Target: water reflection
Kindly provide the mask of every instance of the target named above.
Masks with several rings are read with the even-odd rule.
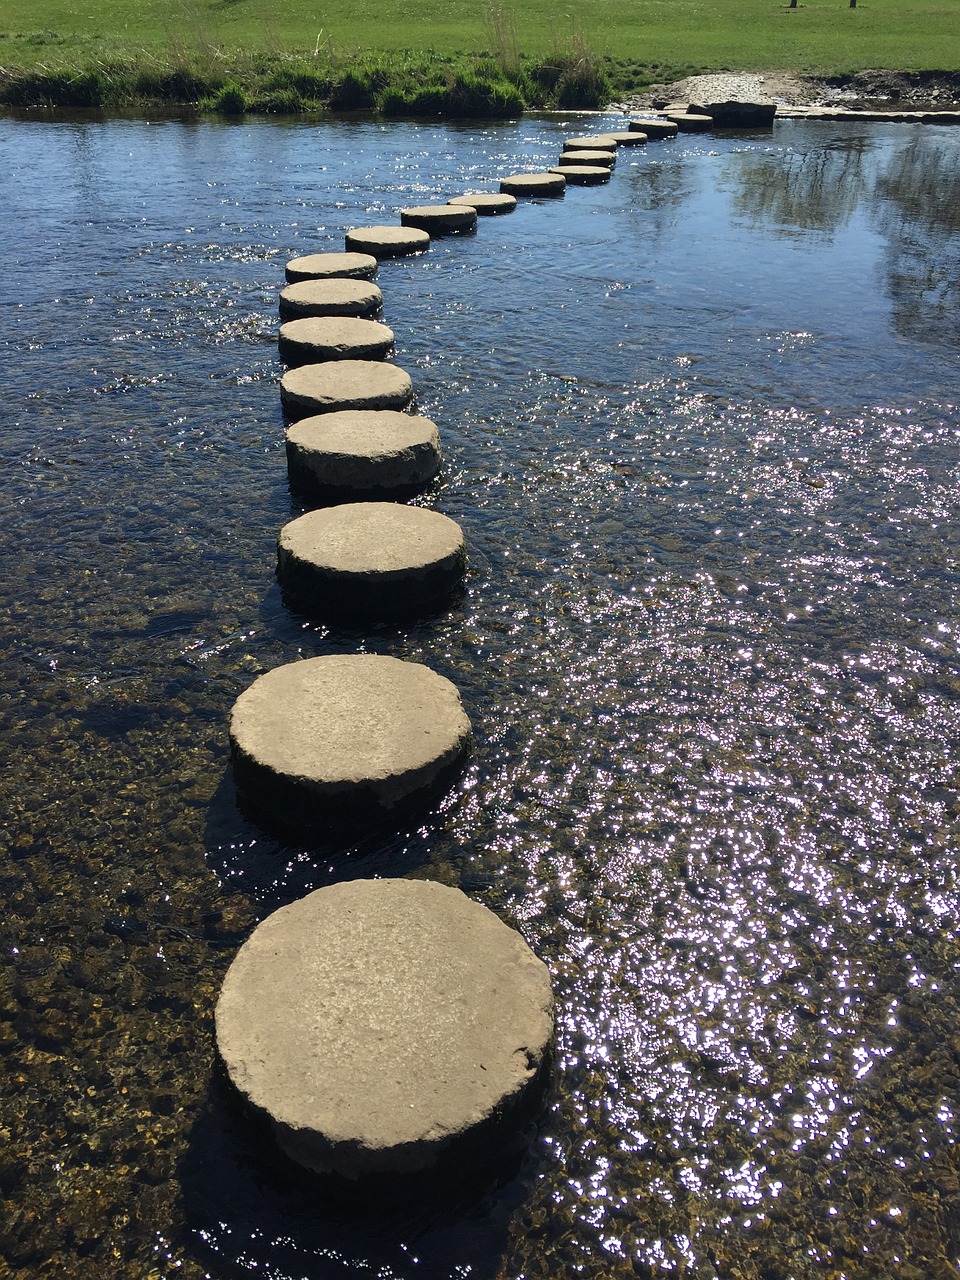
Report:
[[[752,156],[737,166],[736,186],[733,193],[733,211],[739,216],[785,237],[819,233],[831,236],[851,218],[867,191],[867,176],[864,162],[871,149],[870,135],[865,132],[821,142],[812,136],[805,147],[771,149]]]
[[[358,1276],[709,1276],[946,1275],[960,1256],[955,1114],[960,1077],[957,874],[957,436],[954,332],[942,324],[905,349],[880,286],[888,261],[954,244],[950,195],[907,195],[926,153],[944,191],[952,191],[947,137],[878,128],[855,152],[861,203],[846,214],[805,177],[826,208],[792,231],[728,210],[729,191],[775,181],[769,140],[701,139],[623,159],[610,185],[537,204],[378,272],[399,355],[445,439],[445,476],[425,499],[465,525],[472,563],[467,597],[433,623],[353,632],[306,623],[282,608],[273,574],[276,532],[299,508],[286,483],[276,388],[275,299],[285,255],[339,244],[343,228],[405,203],[392,181],[442,194],[557,151],[560,125],[533,121],[507,128],[218,126],[87,125],[88,170],[114,182],[109,221],[83,193],[69,129],[0,123],[11,205],[1,339],[13,406],[0,443],[7,517],[0,525],[0,711],[10,764],[1,779],[5,982],[0,1018],[12,1139],[0,1175],[13,1217],[5,1257],[14,1274]],[[255,1157],[212,1077],[211,1012],[226,964],[258,916],[314,886],[363,874],[423,875],[461,886],[517,924],[552,968],[559,1006],[558,1071],[548,1110],[519,1169],[466,1205],[426,1206],[402,1220],[348,1221]],[[262,670],[303,655],[361,649],[426,661],[459,684],[477,730],[478,755],[460,787],[420,826],[346,849],[283,845],[252,826],[236,807],[227,768],[225,721],[234,696]],[[773,141],[806,156],[847,133],[792,125]],[[903,305],[923,308],[904,269]]]

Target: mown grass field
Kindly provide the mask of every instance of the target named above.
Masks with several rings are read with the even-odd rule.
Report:
[[[546,0],[474,7],[441,0],[295,0],[83,0],[5,0],[0,11],[0,84],[34,71],[34,89],[44,76],[100,76],[103,102],[123,94],[178,97],[178,93],[144,91],[143,85],[180,84],[180,98],[233,86],[282,110],[282,84],[264,91],[264,76],[287,63],[301,83],[334,84],[353,69],[369,67],[378,88],[360,96],[355,106],[371,105],[385,83],[440,81],[442,66],[487,79],[499,68],[528,106],[549,102],[551,92],[536,89],[537,66],[589,65],[596,97],[699,70],[777,69],[838,74],[871,67],[906,70],[960,70],[960,0],[856,0],[801,0],[793,10],[785,0],[593,0],[577,6]],[[316,87],[299,98],[324,103],[324,93]],[[527,63],[536,74],[524,84],[518,68]],[[581,105],[592,105],[585,89]]]

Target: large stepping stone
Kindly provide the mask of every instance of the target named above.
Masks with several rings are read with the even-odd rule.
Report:
[[[616,142],[618,147],[643,145],[648,141],[648,136],[645,132],[628,130],[615,132],[610,135]]]
[[[230,1080],[255,1115],[267,1121],[281,1150],[303,1167],[357,1182],[403,1189],[405,1178],[429,1173],[461,1181],[474,1165],[493,1163],[542,1098],[555,1022],[549,972],[516,931],[458,889],[423,880],[352,880],[322,888],[266,917],[239,950],[225,976],[216,1008],[216,1043]]]
[[[532,173],[511,175],[501,180],[500,185],[501,191],[512,195],[532,197],[539,196],[547,196],[551,197],[562,196],[566,185],[563,176],[548,172],[544,173]]]
[[[342,360],[300,366],[287,371],[281,381],[281,403],[287,416],[294,419],[316,414],[353,409],[404,409],[413,398],[413,382],[406,372],[392,363],[366,360]]]
[[[597,185],[610,181],[611,171],[607,166],[585,165],[568,165],[550,171],[562,173],[569,185]]]
[[[286,432],[286,452],[291,486],[319,502],[408,497],[422,490],[438,473],[441,461],[439,433],[434,423],[427,418],[389,410],[349,410],[308,417],[290,426]]]
[[[559,166],[584,165],[603,166],[611,170],[615,162],[615,152],[577,150],[561,152],[558,162]]]
[[[609,150],[616,151],[617,143],[613,134],[606,133],[597,135],[576,137],[563,140],[563,150]]]
[[[369,278],[377,271],[377,259],[370,254],[351,252],[328,252],[294,258],[286,264],[285,273],[288,283],[310,279],[337,278]]]
[[[462,769],[471,748],[471,728],[454,684],[425,666],[385,656],[336,654],[294,662],[274,669],[259,677],[235,702],[230,719],[230,739],[235,781],[241,801],[268,825],[281,829],[350,831],[402,820],[408,812],[444,791]]]
[[[642,118],[631,120],[628,127],[630,132],[641,132],[651,139],[663,139],[677,137],[678,128],[675,122],[664,117],[658,118]]]
[[[404,226],[421,228],[433,236],[468,232],[475,229],[477,221],[477,207],[469,205],[456,206],[449,204],[412,207],[401,211],[401,222]]]
[[[394,333],[389,327],[376,321],[355,317],[310,317],[290,321],[280,326],[279,335],[279,351],[281,359],[290,364],[300,364],[349,359],[366,360],[383,358],[394,346]]]
[[[279,313],[282,320],[290,320],[313,316],[368,316],[378,313],[382,306],[382,292],[376,285],[366,280],[336,278],[332,279],[306,279],[287,285],[279,294]]]
[[[502,193],[489,193],[467,194],[451,198],[448,203],[455,206],[464,205],[475,208],[479,216],[493,216],[513,211],[517,205],[516,197]]]
[[[436,511],[392,502],[365,501],[313,510],[284,525],[278,538],[277,574],[286,602],[300,612],[322,617],[361,617],[382,620],[419,614],[442,605],[463,585],[466,563],[465,535],[456,522]]]
[[[667,118],[674,122],[680,132],[703,132],[711,130],[714,126],[713,118],[703,114],[680,111],[667,112]]]
[[[356,228],[347,233],[345,239],[347,249],[372,255],[376,259],[380,259],[406,255],[421,252],[429,247],[430,237],[428,233],[419,228],[396,226],[374,226],[363,228]]]

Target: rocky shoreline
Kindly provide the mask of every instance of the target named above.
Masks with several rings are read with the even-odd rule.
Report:
[[[802,75],[786,72],[724,72],[693,76],[668,84],[653,84],[644,92],[614,105],[628,114],[637,110],[659,108],[669,103],[719,101],[775,103],[779,115],[818,114],[825,112],[920,114],[960,112],[960,72],[941,71],[901,72],[882,70],[866,70],[848,75],[827,77]]]

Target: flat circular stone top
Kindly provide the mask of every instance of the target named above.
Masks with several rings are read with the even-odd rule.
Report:
[[[435,234],[440,233],[460,232],[472,230],[477,224],[477,209],[471,205],[457,206],[445,204],[409,208],[401,211],[401,223],[407,227],[418,227]]]
[[[464,762],[470,747],[471,727],[454,684],[426,666],[374,654],[338,654],[302,660],[272,669],[257,679],[234,703],[229,726],[235,781],[242,796],[268,817],[289,826],[346,828],[372,825],[427,793]]]
[[[392,410],[346,410],[305,418],[286,429],[286,448],[291,484],[316,495],[347,496],[356,497],[364,494],[390,496],[424,488],[440,468],[440,442],[437,427],[430,419]]]
[[[310,316],[365,316],[378,312],[382,305],[382,292],[376,285],[366,280],[341,278],[323,279],[312,278],[291,283],[281,290],[279,298],[279,310],[282,320],[295,319]]]
[[[612,133],[586,136],[564,139],[562,147],[566,150],[582,149],[591,150],[616,150],[617,143]]]
[[[309,317],[292,320],[281,325],[279,333],[280,357],[291,363],[302,363],[351,359],[375,359],[383,357],[394,345],[394,333],[388,326],[376,321],[355,317]]]
[[[562,173],[569,185],[597,185],[610,181],[611,173],[609,168],[604,166],[584,165],[570,165],[551,171]]]
[[[479,216],[487,216],[500,214],[512,211],[516,208],[517,201],[514,196],[504,193],[479,193],[473,195],[467,194],[451,198],[448,203],[452,205],[465,205],[475,208]]]
[[[428,233],[419,228],[394,226],[375,226],[353,229],[347,233],[345,238],[347,249],[371,254],[377,259],[406,255],[422,251],[429,247],[430,238]]]
[[[645,132],[628,130],[616,132],[610,135],[617,143],[618,147],[625,146],[636,146],[645,144],[648,140],[648,136]]]
[[[431,1168],[461,1147],[466,1162],[477,1144],[486,1155],[502,1141],[502,1129],[541,1081],[555,1022],[549,972],[517,932],[459,890],[426,880],[353,880],[320,889],[266,917],[239,950],[224,979],[216,1009],[216,1044],[233,1084],[252,1107],[270,1120],[280,1146],[295,1160],[314,1171],[355,1179],[378,1174],[410,1174]]]
[[[706,131],[712,129],[714,123],[712,117],[704,114],[677,112],[668,117],[676,124],[679,131],[686,132],[693,132]]]
[[[561,175],[547,173],[532,173],[511,175],[501,180],[500,185],[501,191],[509,194],[526,196],[547,195],[562,195],[565,185],[565,181]]]
[[[575,150],[562,153],[558,161],[558,166],[579,165],[602,165],[610,170],[615,162],[614,153],[602,151]]]
[[[377,270],[377,259],[366,253],[346,252],[329,252],[304,256],[293,259],[287,263],[285,270],[287,282],[293,282],[307,279],[344,277],[353,278],[370,278]]]
[[[351,409],[403,409],[413,397],[413,385],[410,376],[395,364],[365,360],[341,360],[301,366],[287,371],[281,381],[281,402],[291,417]]]
[[[328,507],[306,513],[282,527],[278,542],[278,577],[289,603],[307,612],[319,614],[364,614],[383,618],[415,612],[449,598],[463,583],[466,559],[465,539],[459,524],[436,511],[391,502],[364,501]]]
[[[678,131],[677,125],[664,117],[657,118],[642,118],[631,120],[628,127],[631,132],[643,132],[650,138],[664,138],[675,137]]]

